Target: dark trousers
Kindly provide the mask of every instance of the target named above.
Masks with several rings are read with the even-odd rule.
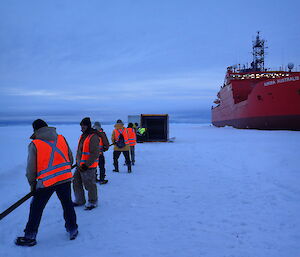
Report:
[[[135,146],[130,146],[130,155],[131,161],[134,165],[135,161]]]
[[[37,234],[41,219],[43,211],[48,201],[55,191],[60,201],[63,208],[63,213],[65,221],[65,227],[67,231],[71,231],[77,229],[76,216],[71,197],[71,182],[67,182],[62,184],[61,184],[39,189],[37,189],[34,195],[30,205],[30,209],[29,218],[26,227],[24,231],[26,236],[27,235]]]
[[[114,151],[113,154],[113,159],[115,168],[118,167],[118,160],[121,153],[123,153],[123,154],[125,158],[126,165],[131,169],[131,163],[130,158],[129,151]]]
[[[103,153],[99,155],[99,159],[98,163],[100,174],[99,178],[100,180],[104,180],[106,176],[105,171],[106,171],[105,168],[105,158]]]
[[[145,141],[146,138],[145,135],[138,135],[137,133],[137,143],[141,143]]]

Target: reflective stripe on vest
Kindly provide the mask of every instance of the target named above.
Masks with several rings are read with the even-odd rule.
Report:
[[[50,141],[39,139],[35,139],[31,142],[33,142],[37,150],[37,180],[41,181],[44,187],[48,187],[57,183],[58,182],[66,180],[73,177],[71,170],[71,164],[69,159],[67,143],[62,135],[58,135],[56,142],[54,141]]]
[[[114,129],[115,141],[119,141],[118,140],[121,133],[123,135],[125,144],[128,145],[129,143],[127,131],[124,127],[123,129]]]
[[[144,128],[139,128],[138,131],[139,134],[143,135],[145,133],[146,129]]]
[[[99,136],[99,146],[100,154],[104,153],[103,152],[103,146],[104,146],[102,138]],[[101,129],[102,131],[104,130],[102,129]]]
[[[127,128],[128,138],[130,147],[131,146],[137,145],[136,144],[136,134],[134,129],[132,128]]]
[[[90,141],[93,135],[96,135],[94,134],[89,134],[85,139],[83,143],[82,152],[80,163],[80,165],[85,164],[89,158],[90,153],[89,151]],[[98,164],[98,157],[97,159],[87,168],[96,168]],[[81,137],[80,136],[79,143],[81,139]]]

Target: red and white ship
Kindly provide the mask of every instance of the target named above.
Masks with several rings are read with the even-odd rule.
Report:
[[[228,66],[224,84],[217,95],[219,97],[213,102],[217,105],[212,107],[212,124],[217,127],[230,126],[237,128],[266,129],[300,130],[300,72],[293,72],[293,63],[288,65],[289,71],[271,71],[264,68],[265,40],[260,39],[258,31],[255,42],[253,40],[253,61],[250,68],[246,68],[240,69]]]

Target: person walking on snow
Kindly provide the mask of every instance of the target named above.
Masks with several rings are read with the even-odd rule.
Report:
[[[125,162],[128,168],[128,173],[132,173],[131,167],[131,163],[129,153],[130,147],[129,143],[127,130],[124,126],[124,124],[121,120],[117,120],[116,124],[114,125],[115,129],[113,130],[112,137],[112,143],[114,144],[113,161],[114,168],[113,172],[119,172],[118,158],[122,152],[125,158]]]
[[[109,181],[104,178],[106,177],[105,170],[105,161],[104,152],[108,150],[109,148],[109,142],[107,138],[106,134],[102,128],[100,122],[96,121],[94,124],[93,128],[97,130],[98,133],[97,134],[100,138],[100,150],[98,166],[99,166],[99,179],[97,179],[97,174],[96,177],[96,181],[100,183],[101,184],[105,184]]]
[[[76,161],[77,167],[74,174],[73,186],[74,192],[75,197],[74,206],[81,206],[85,204],[85,210],[90,210],[97,207],[98,201],[98,196],[96,182],[96,172],[98,163],[99,151],[100,153],[99,146],[100,141],[96,131],[91,126],[91,122],[89,117],[86,117],[80,122],[82,134],[79,139],[76,157]],[[88,191],[88,202],[86,203],[84,188]]]
[[[133,123],[129,123],[128,126],[127,130],[128,134],[128,138],[130,147],[130,154],[131,164],[134,165],[135,163],[135,153],[136,137],[136,133],[133,127]]]
[[[72,175],[71,168],[73,161],[73,155],[66,140],[63,136],[56,133],[56,128],[52,127],[48,127],[47,123],[41,119],[37,119],[32,124],[34,131],[33,135],[30,137],[32,140],[28,147],[28,154],[26,175],[32,191],[34,192],[30,207],[30,211],[28,221],[24,231],[25,233],[23,237],[17,237],[14,244],[21,246],[34,246],[36,243],[36,237],[40,223],[43,211],[48,201],[55,191],[63,208],[63,214],[65,221],[65,227],[69,235],[69,240],[74,240],[78,234],[78,226],[76,222],[76,216],[71,197],[71,185]]]

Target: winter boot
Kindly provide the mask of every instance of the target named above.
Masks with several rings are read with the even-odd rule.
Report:
[[[36,233],[34,232],[25,232],[25,233],[24,237],[17,237],[15,241],[15,244],[21,246],[28,246],[30,247],[36,245],[37,241],[36,243]]]
[[[85,209],[83,210],[91,210],[97,207],[97,203],[92,203],[88,202],[85,206]]]
[[[101,173],[100,174],[99,179],[99,183],[101,184],[105,184],[109,181],[105,179],[106,175],[105,176],[105,171]]]
[[[76,238],[79,232],[78,233],[78,229],[73,229],[75,230],[71,230],[69,233],[70,237],[69,236],[70,240],[72,240],[76,239]]]
[[[15,241],[15,244],[21,246],[26,246],[30,247],[36,245],[37,241],[36,243],[36,239],[32,239],[24,237],[17,237]]]

